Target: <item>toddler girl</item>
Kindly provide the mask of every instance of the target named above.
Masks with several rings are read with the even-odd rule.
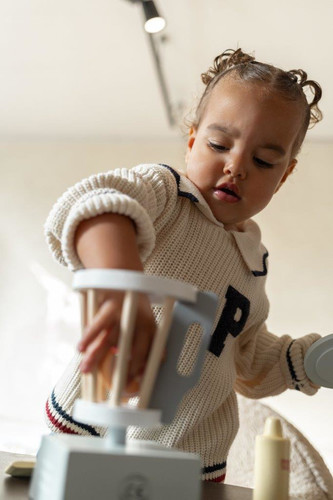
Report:
[[[296,167],[296,159],[308,127],[322,119],[317,104],[321,96],[321,88],[301,70],[284,71],[273,66],[261,63],[239,49],[226,51],[215,59],[214,65],[201,77],[206,86],[190,127],[186,156],[186,173],[182,174],[166,164],[140,165],[131,169],[119,169],[91,176],[67,190],[54,206],[46,222],[47,241],[54,257],[73,271],[82,268],[112,268],[143,270],[147,273],[185,281],[202,290],[212,291],[219,296],[219,306],[200,381],[184,398],[172,423],[159,429],[132,431],[132,437],[157,440],[165,445],[201,454],[203,479],[223,481],[226,470],[227,455],[238,429],[237,401],[235,391],[252,399],[279,394],[288,387],[312,395],[318,390],[307,378],[303,364],[306,351],[319,336],[312,333],[296,340],[286,335],[277,338],[265,327],[269,306],[265,291],[268,253],[261,241],[260,229],[251,218],[265,207]],[[74,360],[66,374],[55,388],[47,403],[48,420],[53,431],[98,434],[100,430],[74,421],[70,413],[79,391],[80,371],[88,372],[98,365],[117,342],[122,294],[105,293],[97,313],[79,345],[80,354]],[[143,368],[154,331],[155,321],[147,299],[140,297],[130,372],[134,378]],[[195,355],[195,331],[182,359],[181,371],[190,371]],[[313,99],[309,104],[305,92],[308,88],[314,93]]]

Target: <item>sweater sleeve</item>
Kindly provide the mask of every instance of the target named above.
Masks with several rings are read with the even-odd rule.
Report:
[[[287,335],[279,337],[269,332],[264,324],[259,327],[251,328],[237,339],[236,348],[236,364],[237,376],[235,390],[246,397],[253,398],[260,398],[279,394],[288,388],[298,390],[310,395],[316,394],[318,388],[307,377],[304,367],[304,358],[307,350],[320,336],[316,334],[310,334],[298,339],[293,339]]]
[[[91,176],[83,180],[67,190],[57,201],[53,207],[44,226],[47,243],[55,259],[72,270],[76,270],[83,267],[76,252],[74,244],[74,238],[77,227],[84,220],[106,213],[115,213],[128,216],[132,219],[136,227],[137,241],[141,258],[143,262],[151,253],[155,243],[155,234],[154,223],[165,210],[167,203],[175,203],[177,196],[177,188],[174,177],[167,169],[157,165],[140,165],[131,169],[119,169]]]

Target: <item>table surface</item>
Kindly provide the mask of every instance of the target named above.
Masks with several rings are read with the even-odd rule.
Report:
[[[33,457],[25,455],[0,451],[0,500],[23,500],[28,498],[29,485],[30,481],[28,478],[16,478],[9,476],[4,472],[7,466],[12,462],[18,460],[31,460]],[[204,481],[202,500],[252,500],[252,490],[235,486],[205,482]]]

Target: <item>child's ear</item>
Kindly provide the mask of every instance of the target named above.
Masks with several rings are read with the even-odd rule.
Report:
[[[192,149],[193,145],[195,141],[196,133],[196,129],[193,127],[191,127],[189,131],[189,135],[187,145],[187,149],[185,157],[185,162],[187,163],[189,155]]]
[[[293,171],[296,166],[297,162],[297,159],[293,159],[287,168],[281,180],[274,193],[276,193],[284,183],[288,177]]]

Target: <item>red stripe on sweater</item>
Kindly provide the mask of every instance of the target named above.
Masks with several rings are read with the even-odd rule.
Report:
[[[208,480],[211,482],[215,482],[219,483],[224,482],[226,474],[223,474],[223,475],[216,478],[210,479]]]
[[[49,402],[47,399],[46,406],[46,413],[48,418],[53,425],[62,432],[64,433],[73,434],[78,434],[78,433],[66,426],[61,423],[51,414],[49,406]]]

